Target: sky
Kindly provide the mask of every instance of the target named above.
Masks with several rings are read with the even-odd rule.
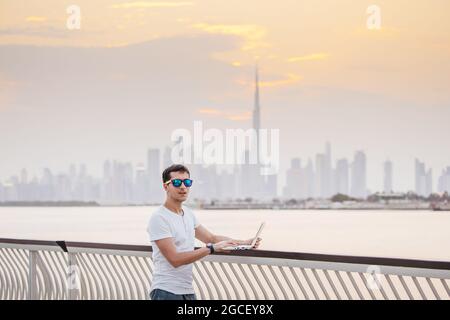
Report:
[[[67,169],[70,163],[86,163],[93,174],[100,174],[103,161],[109,158],[137,163],[144,162],[147,148],[154,147],[162,148],[169,144],[171,133],[178,128],[193,130],[194,121],[203,121],[205,128],[231,129],[252,127],[252,118],[255,64],[260,67],[262,128],[280,129],[281,173],[286,169],[292,157],[300,157],[303,163],[323,151],[325,142],[331,141],[333,159],[352,158],[356,150],[364,150],[368,159],[368,186],[373,191],[382,189],[382,162],[390,158],[394,165],[394,189],[402,191],[414,189],[414,158],[418,158],[433,168],[435,185],[442,169],[450,164],[450,125],[450,3],[446,0],[413,1],[313,0],[237,0],[81,1],[42,1],[0,0],[0,182],[26,167],[31,174],[40,175],[43,168],[49,166],[54,172]],[[69,5],[78,5],[81,14],[80,29],[71,30],[67,26]],[[381,29],[370,30],[366,22],[371,16],[366,9],[375,4],[380,8]]]

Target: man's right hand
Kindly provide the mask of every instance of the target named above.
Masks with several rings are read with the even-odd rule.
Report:
[[[235,246],[239,244],[236,241],[232,240],[225,240],[214,244],[214,251],[217,252],[228,252],[231,250],[224,250],[224,248],[232,246]]]

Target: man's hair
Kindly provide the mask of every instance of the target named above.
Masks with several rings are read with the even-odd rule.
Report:
[[[174,164],[170,166],[163,171],[162,176],[163,184],[171,179],[170,173],[173,172],[177,172],[188,173],[190,177],[190,173],[188,169],[188,168],[183,165],[179,164]]]

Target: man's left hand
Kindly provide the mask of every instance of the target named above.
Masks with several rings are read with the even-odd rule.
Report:
[[[254,239],[255,238],[250,238],[250,239],[242,241],[243,240],[239,241],[239,244],[246,245],[251,245]],[[259,246],[261,242],[262,238],[258,238],[255,244],[252,249],[257,249]]]

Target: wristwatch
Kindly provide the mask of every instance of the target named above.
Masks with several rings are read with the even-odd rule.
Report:
[[[210,254],[213,254],[214,252],[214,245],[211,243],[209,243],[205,246],[210,249]]]

